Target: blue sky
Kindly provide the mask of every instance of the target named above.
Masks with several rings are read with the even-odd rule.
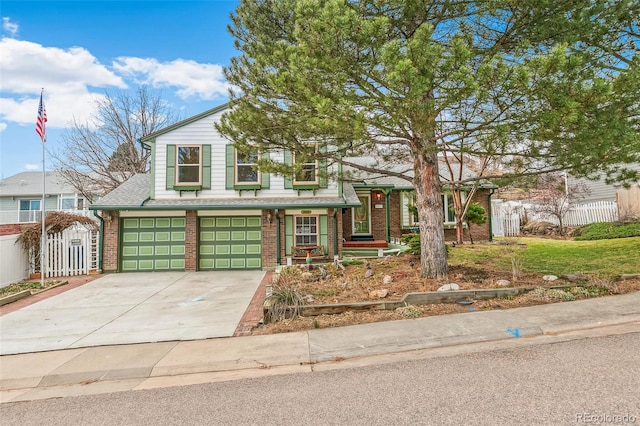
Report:
[[[173,110],[185,118],[226,102],[228,86],[222,74],[222,67],[228,65],[231,57],[237,54],[227,28],[230,13],[234,11],[238,1],[213,0],[205,1],[27,1],[7,1],[1,0],[2,35],[0,46],[0,177],[4,178],[20,172],[42,170],[42,146],[35,129],[38,102],[42,87],[47,115],[46,169],[54,167],[49,152],[58,150],[61,132],[74,120],[84,123],[93,112],[93,100],[107,92],[111,94],[134,89],[143,84],[160,91]]]

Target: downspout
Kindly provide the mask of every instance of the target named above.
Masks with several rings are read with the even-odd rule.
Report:
[[[279,209],[275,209],[276,229],[276,265],[281,265],[281,245],[280,228],[280,224]]]
[[[385,207],[386,235],[386,239],[388,243],[391,241],[390,218],[390,200],[391,190],[386,190],[385,193]]]
[[[97,210],[93,210],[94,216],[98,218],[100,222],[99,231],[99,245],[98,252],[99,250],[98,257],[98,273],[102,273],[103,256],[104,236],[104,220],[99,214],[98,216]]]
[[[149,197],[148,197],[144,200],[141,202],[139,207],[143,207],[145,203],[151,199],[150,195]]]
[[[489,233],[489,242],[493,242],[493,234],[492,213],[491,196],[495,193],[495,189],[491,189],[491,192],[489,193],[488,200],[488,213]]]
[[[333,234],[334,245],[333,243],[334,249],[334,259],[336,259],[339,254],[339,244],[338,240],[337,223],[337,208],[334,208],[333,215]]]

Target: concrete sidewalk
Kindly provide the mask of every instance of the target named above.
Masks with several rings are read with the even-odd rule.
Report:
[[[283,334],[96,347],[4,356],[0,357],[0,402],[6,402],[129,390],[221,380],[230,380],[237,377],[314,371],[327,365],[380,356],[404,353],[410,356],[417,351],[487,342],[524,341],[524,337],[550,336],[569,331],[616,325],[626,325],[625,332],[640,332],[640,292],[630,294],[498,311],[485,311],[399,321],[395,321]]]

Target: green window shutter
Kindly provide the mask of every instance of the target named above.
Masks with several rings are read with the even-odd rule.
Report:
[[[324,248],[324,253],[322,254],[326,254],[328,250],[328,215],[320,215],[319,219],[320,243]]]
[[[211,145],[202,145],[202,189],[211,189]]]
[[[285,150],[284,153],[284,161],[285,165],[290,166],[292,166],[293,159],[292,156],[292,152],[289,150]],[[293,187],[292,176],[288,175],[284,175],[284,188],[287,189],[292,189]]]
[[[261,188],[264,189],[268,189],[270,186],[270,173],[266,172],[261,172]],[[268,160],[269,158],[269,152],[264,152],[261,154],[263,159]]]
[[[328,188],[327,166],[327,162],[326,158],[319,159],[319,186],[322,188]],[[320,153],[325,154],[327,151],[327,145],[320,145],[318,148]]]
[[[235,173],[235,150],[234,146],[229,144],[225,146],[226,152],[225,150],[226,162],[226,177],[225,179],[226,183],[225,185],[226,189],[234,189]]]
[[[287,215],[285,218],[285,255],[292,255],[293,239],[293,235],[294,231],[293,226],[293,216]]]
[[[167,149],[166,156],[167,154],[166,163],[166,189],[170,190],[174,189],[175,179],[176,152],[176,145],[167,145],[166,148]]]

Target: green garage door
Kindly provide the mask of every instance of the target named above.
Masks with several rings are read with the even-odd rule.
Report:
[[[185,266],[185,217],[163,217],[161,218],[123,218],[122,223],[121,256],[121,271],[151,271],[184,270]]]
[[[201,217],[199,233],[199,270],[230,269],[261,269],[262,251],[261,216],[251,216],[249,217]]]

